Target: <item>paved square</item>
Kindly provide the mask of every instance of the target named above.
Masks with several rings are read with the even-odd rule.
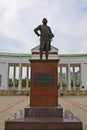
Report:
[[[5,125],[5,121],[16,112],[19,113],[19,111],[24,109],[27,105],[29,105],[30,100],[28,96],[0,96],[0,130],[4,130]],[[66,109],[72,111],[76,117],[77,116],[83,123],[83,130],[87,130],[87,96],[62,96],[64,97],[59,97],[59,105],[60,103],[62,107],[66,110]]]
[[[83,130],[87,130],[87,96],[65,96],[63,97],[59,97],[59,102],[63,108],[72,111],[70,112],[74,112],[72,113],[79,118],[83,123]]]

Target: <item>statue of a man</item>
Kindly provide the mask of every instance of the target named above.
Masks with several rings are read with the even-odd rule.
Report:
[[[52,32],[50,27],[48,25],[47,27],[47,22],[48,22],[46,18],[43,18],[42,22],[43,24],[38,26],[34,29],[34,33],[35,32],[37,36],[40,36],[40,59],[42,59],[43,50],[44,52],[45,50],[46,59],[48,59],[48,51],[52,50],[51,49],[51,41],[54,36],[54,34]]]

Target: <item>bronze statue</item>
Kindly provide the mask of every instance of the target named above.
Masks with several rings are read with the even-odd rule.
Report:
[[[42,59],[43,50],[44,52],[45,50],[46,59],[48,59],[48,51],[52,50],[51,49],[51,41],[54,36],[54,34],[52,32],[50,27],[48,25],[47,27],[47,22],[48,22],[46,18],[43,18],[42,23],[44,24],[37,26],[34,30],[35,34],[38,36],[40,36],[40,59]]]

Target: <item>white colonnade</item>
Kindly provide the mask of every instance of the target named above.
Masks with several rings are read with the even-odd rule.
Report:
[[[29,80],[30,76],[29,78],[30,72],[30,68],[29,64],[23,64],[21,63],[17,64],[13,63],[15,64],[8,64],[8,81],[10,79],[10,75],[11,75],[13,83],[12,89],[14,90],[18,89],[19,91],[22,90],[22,83],[23,71],[23,67],[27,70],[23,73],[25,73],[24,76],[25,74],[26,84],[25,89],[28,89],[29,85]],[[18,80],[18,87],[17,89],[15,83],[16,85],[16,83],[16,80]],[[11,86],[8,86],[8,90],[9,88]]]
[[[78,83],[76,83],[78,79],[76,78],[79,78],[79,81],[78,81],[81,86],[81,79],[82,81],[81,76],[82,78],[81,74],[82,74],[81,70],[81,66],[80,64],[74,65],[76,64],[69,64],[63,65],[65,64],[59,64],[58,71],[59,69],[58,74],[58,82],[60,85],[60,90],[62,91],[64,88],[63,84],[65,81],[66,87],[65,89],[69,91],[74,90],[76,90],[76,84]],[[15,79],[17,79],[16,75],[18,75],[18,90],[20,91],[22,88],[22,82],[23,72],[23,68],[24,66],[26,70],[25,74],[26,72],[25,76],[26,74],[25,78],[26,76],[26,84],[25,88],[28,89],[29,83],[30,76],[29,78],[30,72],[30,68],[29,64],[24,65],[21,63],[17,64],[19,65],[11,64],[10,63],[8,68],[9,68],[8,70],[10,75],[10,72],[12,73],[13,77],[12,75],[13,79],[13,85],[12,89],[14,90],[16,89],[15,82],[16,82]],[[12,69],[11,71],[10,68],[13,67],[13,74],[12,71]],[[73,82],[73,86],[72,87],[71,82]],[[79,76],[78,74],[79,72]]]
[[[74,90],[76,90],[76,86],[79,86],[80,89],[82,79],[81,76],[81,75],[83,71],[81,73],[81,64],[69,64],[63,65],[65,64],[59,64],[59,68],[58,71],[59,69],[58,75],[59,79],[58,77],[58,82],[60,87],[60,91],[62,91],[64,88],[64,83],[66,85],[65,89],[69,91]],[[65,68],[64,70],[63,72],[63,68]]]

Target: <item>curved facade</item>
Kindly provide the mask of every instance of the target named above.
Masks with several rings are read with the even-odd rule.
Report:
[[[82,89],[87,90],[87,54],[58,54],[56,55],[60,60],[58,68],[58,76],[60,89],[61,90],[65,89],[70,91],[71,90]],[[0,90],[8,90],[9,88],[8,81],[11,75],[11,77],[13,81],[13,85],[12,89],[15,89],[15,80],[17,76],[19,81],[18,84],[18,89],[19,91],[22,89],[21,85],[22,87],[23,68],[27,69],[26,70],[25,72],[26,78],[26,88],[28,88],[28,81],[30,77],[29,78],[30,70],[30,66],[29,59],[30,59],[32,54],[24,54],[4,53],[0,53]],[[56,53],[56,48],[53,48],[55,51]],[[53,57],[51,54],[50,57],[54,58]],[[12,67],[12,71],[11,69]]]

